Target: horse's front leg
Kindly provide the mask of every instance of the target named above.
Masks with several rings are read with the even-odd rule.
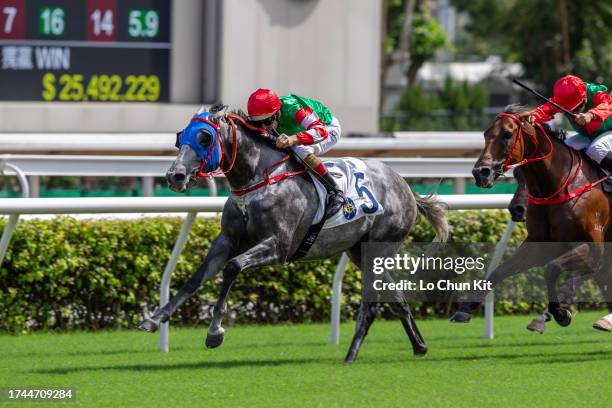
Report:
[[[584,243],[566,252],[546,265],[544,276],[547,288],[548,298],[548,310],[560,326],[568,326],[571,322],[572,316],[569,310],[560,301],[557,291],[557,281],[561,272],[565,270],[575,270],[578,268],[592,271],[586,274],[591,276],[593,270],[597,269],[601,253],[601,247],[597,247],[590,243]],[[564,301],[569,301],[570,299],[566,299],[567,295],[571,298],[571,292],[576,292],[574,287],[570,292],[564,296]],[[577,284],[579,280],[571,283]]]
[[[589,278],[597,275],[595,272],[581,272],[576,276],[568,280],[564,285],[559,288],[558,293],[559,303],[564,304],[568,304],[572,302],[572,299],[583,282]],[[531,322],[527,327],[528,330],[537,332],[543,334],[545,330],[546,323],[553,319],[553,315],[547,309],[531,321]]]
[[[223,282],[219,298],[213,310],[213,317],[208,329],[207,336],[205,343],[208,348],[214,348],[219,346],[223,343],[225,331],[221,324],[224,316],[227,310],[226,304],[230,289],[232,284],[240,272],[249,268],[278,264],[284,262],[287,256],[284,246],[279,245],[279,238],[275,236],[268,238],[241,254],[231,259],[227,264],[223,272]]]
[[[149,332],[155,332],[158,328],[160,323],[166,322],[178,307],[190,296],[197,291],[200,286],[216,274],[231,255],[235,245],[230,238],[222,233],[213,242],[204,260],[198,269],[170,300],[167,304],[157,310],[151,317],[147,318],[140,323],[139,328]]]
[[[491,283],[492,288],[505,279],[522,271],[526,271],[530,268],[543,265],[555,256],[550,254],[542,254],[541,249],[531,241],[525,240],[521,245],[513,256],[499,266],[493,271],[488,279]],[[466,323],[470,321],[472,313],[484,300],[489,291],[482,291],[477,293],[473,301],[463,303],[451,318],[451,322],[458,323]]]

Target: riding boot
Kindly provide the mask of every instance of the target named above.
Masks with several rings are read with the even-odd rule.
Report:
[[[337,213],[344,205],[347,200],[337,184],[334,178],[327,170],[322,163],[320,159],[313,154],[310,154],[304,158],[304,161],[308,166],[318,177],[322,182],[327,191],[327,203],[325,215],[325,219]]]
[[[325,182],[323,183],[327,191],[328,195],[327,199],[326,218],[328,218],[333,215],[337,213],[344,205],[346,201],[345,196],[339,188],[330,172],[326,172],[322,177]]]
[[[609,152],[606,156],[600,163],[601,168],[602,168],[612,174],[612,152]]]

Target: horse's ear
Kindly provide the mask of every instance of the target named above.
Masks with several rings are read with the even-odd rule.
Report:
[[[209,110],[210,112],[210,113],[214,114],[219,112],[224,111],[229,107],[221,102],[216,102],[214,103],[213,103]]]
[[[197,112],[196,115],[198,115],[204,113],[206,110],[204,105],[201,105],[201,106]]]
[[[209,109],[210,115],[214,118],[219,118],[225,115],[227,108],[228,110],[228,105],[224,105],[223,103],[219,102],[217,102],[212,105]]]

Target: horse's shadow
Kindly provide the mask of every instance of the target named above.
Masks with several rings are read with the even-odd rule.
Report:
[[[447,345],[443,348],[448,349],[475,349],[482,348],[480,349],[511,348],[526,348],[536,346],[542,346],[546,347],[550,346],[554,347],[558,347],[560,343],[540,341],[534,341],[536,342],[516,343],[518,344],[504,343],[497,344],[487,343],[479,343],[464,345],[466,344],[456,345]],[[598,344],[602,344],[602,340],[577,340],[573,341],[566,341],[562,344],[565,345]]]
[[[290,365],[308,365],[313,364],[338,366],[342,365],[339,359],[334,357],[323,358],[319,357],[312,358],[250,359],[227,361],[210,361],[175,363],[127,364],[59,368],[36,370],[28,370],[27,372],[32,374],[62,375],[95,371],[130,371],[134,372],[149,371],[196,369],[229,369],[245,367],[274,367]],[[401,362],[421,364],[428,364],[452,361],[463,362],[496,361],[528,365],[543,364],[564,364],[581,363],[605,359],[612,357],[612,350],[599,350],[588,352],[576,352],[522,355],[514,353],[448,356],[421,358],[411,360],[405,358],[403,354],[395,354],[395,357],[375,358],[371,356],[365,356],[358,366],[385,365]]]
[[[210,361],[175,363],[127,364],[93,366],[73,367],[33,370],[27,370],[28,373],[55,375],[61,375],[92,371],[103,371],[107,370],[118,371],[156,371],[177,369],[181,370],[188,369],[209,369],[213,368],[227,369],[245,367],[271,367],[298,364],[310,364],[323,362],[328,359],[313,358],[308,359],[278,359],[274,360],[254,359],[249,359],[230,361]]]
[[[549,354],[531,354],[527,355],[512,353],[497,354],[491,355],[487,354],[475,355],[447,356],[429,359],[423,359],[422,362],[433,363],[437,363],[443,361],[481,361],[479,360],[514,362],[518,364],[553,364],[557,363],[566,364],[591,361],[605,359],[612,357],[612,350],[597,350],[599,351],[583,352],[551,353]]]

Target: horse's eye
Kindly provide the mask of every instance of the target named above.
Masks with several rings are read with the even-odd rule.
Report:
[[[198,135],[198,139],[202,147],[206,148],[210,147],[212,141],[212,137],[210,133],[207,131],[203,130],[201,131],[200,131]]]
[[[183,133],[183,131],[180,131],[176,133],[176,139],[175,146],[176,148],[180,148],[180,139]]]
[[[512,139],[514,135],[513,136],[513,132],[509,131],[504,130],[506,131],[503,132],[503,137],[507,140],[508,140]]]

